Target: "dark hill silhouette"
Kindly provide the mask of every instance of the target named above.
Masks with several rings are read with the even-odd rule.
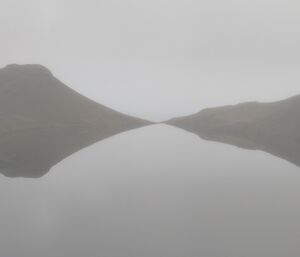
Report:
[[[122,132],[150,124],[150,122],[122,114],[97,103],[83,96],[69,88],[53,76],[49,70],[39,65],[17,65],[13,64],[0,69],[0,173],[10,177],[39,177],[48,172],[51,167],[73,153],[89,145]]]
[[[240,104],[233,106],[228,106],[206,109],[200,112],[190,116],[173,119],[165,123],[173,125],[199,135],[203,139],[225,143],[252,150],[262,150],[300,166],[300,95],[281,101],[270,103],[262,103],[252,102]]]

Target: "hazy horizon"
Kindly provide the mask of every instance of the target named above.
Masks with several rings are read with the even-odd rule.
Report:
[[[0,68],[17,63],[0,71],[0,257],[300,257],[299,237],[300,153],[300,2],[294,0],[26,0],[0,0]],[[22,64],[39,64],[50,70],[53,76],[42,67]],[[264,102],[260,103],[235,104],[246,102]],[[205,108],[210,109],[192,116]]]
[[[29,0],[20,2],[15,0],[0,0],[1,6],[0,15],[2,39],[0,43],[1,54],[0,67],[12,63],[35,63],[43,65],[50,69],[56,77],[77,91],[94,100],[124,113],[155,121],[160,121],[179,116],[190,114],[207,107],[250,101],[273,101],[283,99],[299,93],[300,43],[300,36],[297,32],[300,21],[300,6],[299,2],[278,0],[246,1],[228,0],[148,1],[144,0],[110,1]]]

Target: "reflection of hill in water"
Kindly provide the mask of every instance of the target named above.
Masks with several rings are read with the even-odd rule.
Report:
[[[229,106],[207,109],[193,115],[185,117],[173,119],[166,123],[176,126],[196,134],[204,139],[221,142],[248,149],[265,151],[300,166],[300,95],[282,101],[270,103],[256,103],[254,102],[241,104],[234,106]]]
[[[0,172],[7,176],[36,177],[42,176],[54,165],[71,154],[89,145],[106,138],[122,132],[149,124],[149,122],[122,114],[94,102],[72,90],[58,80],[44,67],[37,65],[10,65],[0,70]]]
[[[51,167],[75,152],[96,142],[128,130],[152,124],[149,122],[122,114],[90,100],[67,87],[53,76],[49,70],[39,65],[10,65],[0,70],[0,173],[10,177],[39,177],[48,172]],[[249,149],[257,149],[270,153],[300,166],[300,95],[283,101],[271,103],[247,103],[231,106],[207,109],[191,116],[173,119],[166,123],[197,134],[204,139],[226,143]]]
[[[300,229],[299,216],[300,173],[297,167],[265,153],[256,151],[244,151],[227,145],[211,143],[198,139],[191,134],[169,126],[157,125],[129,131],[95,144],[71,156],[58,164],[45,176],[39,179],[0,179],[1,226],[0,239],[1,257],[162,257],[298,257],[300,249],[298,237]]]

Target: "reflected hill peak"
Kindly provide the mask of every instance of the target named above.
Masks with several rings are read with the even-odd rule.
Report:
[[[242,148],[254,150],[262,150],[300,166],[300,108],[300,95],[299,95],[280,101],[268,103],[251,102],[234,105],[206,109],[195,114],[186,117],[176,118],[168,121],[165,123],[181,128],[198,135],[202,138],[208,140],[234,145]]]
[[[65,85],[51,74],[48,69],[40,65],[21,65],[13,64],[0,69],[0,173],[10,177],[39,177],[48,172],[51,167],[73,153],[89,145],[122,132],[151,124],[147,121],[120,113],[97,103],[81,95]]]

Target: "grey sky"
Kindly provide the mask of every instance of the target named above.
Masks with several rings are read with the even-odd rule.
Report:
[[[126,113],[154,120],[161,120],[194,112],[206,107],[250,100],[272,101],[299,93],[300,77],[300,35],[299,31],[300,17],[300,2],[295,0],[166,0],[96,0],[72,0],[0,0],[0,39],[1,66],[11,63],[40,63],[51,69],[55,75],[72,88],[99,102]]]

